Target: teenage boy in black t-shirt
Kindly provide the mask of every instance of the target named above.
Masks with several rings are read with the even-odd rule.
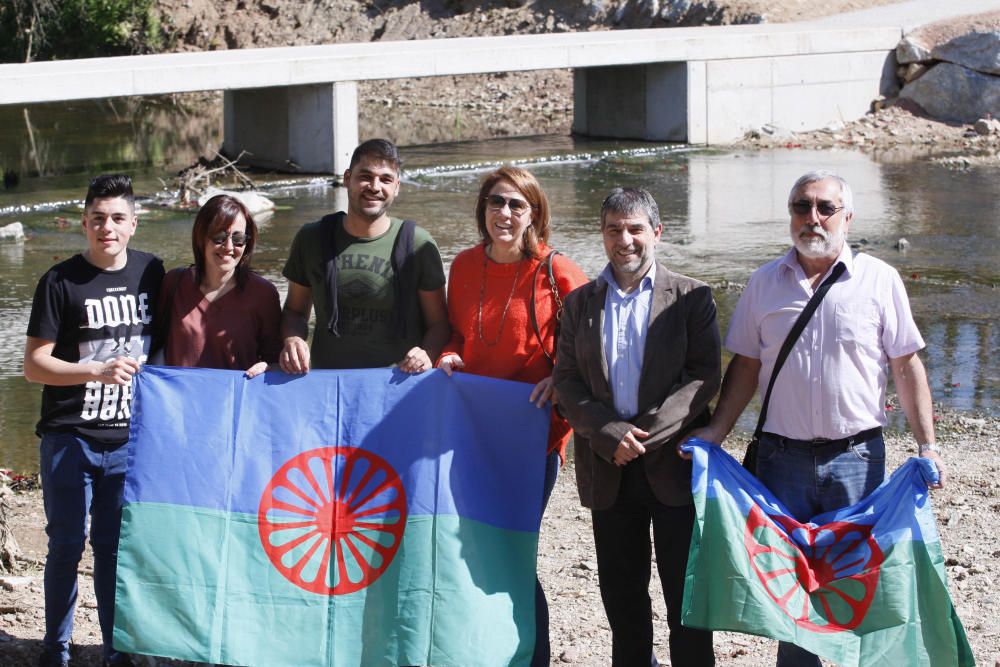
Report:
[[[162,261],[150,254],[126,248],[137,226],[131,179],[125,175],[107,175],[94,178],[88,190],[81,224],[89,246],[84,252],[52,267],[39,281],[32,304],[24,356],[24,375],[29,381],[43,383],[42,410],[36,431],[41,438],[40,465],[48,539],[48,554],[44,572],[46,631],[39,666],[67,665],[77,593],[77,569],[87,537],[87,515],[91,514],[91,544],[94,554],[94,584],[104,647],[104,665],[130,665],[130,657],[112,650],[114,615],[115,575],[125,473],[132,379],[149,354],[153,313],[164,272]]]

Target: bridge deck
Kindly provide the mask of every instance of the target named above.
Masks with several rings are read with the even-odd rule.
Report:
[[[367,80],[563,68],[583,68],[619,65],[882,51],[892,50],[902,34],[900,27],[833,27],[801,24],[753,25],[611,31],[342,44],[148,55],[0,65],[0,104],[16,104],[209,90],[233,90]]]

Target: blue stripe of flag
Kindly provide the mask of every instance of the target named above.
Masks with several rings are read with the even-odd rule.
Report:
[[[900,538],[938,542],[939,538],[929,506],[928,482],[937,482],[937,471],[930,459],[913,457],[909,459],[869,495],[854,505],[811,517],[808,523],[818,526],[844,521],[865,525],[894,526],[892,530],[880,531],[875,534],[880,548],[887,552]],[[725,497],[737,507],[743,516],[747,516],[752,506],[756,505],[771,517],[782,515],[791,516],[781,502],[756,478],[719,446],[691,437],[684,446],[694,459],[692,483],[693,494],[703,493],[708,498]],[[788,533],[779,524],[776,529]]]
[[[148,366],[136,378],[126,502],[165,503],[256,514],[262,493],[273,475],[287,460],[303,451],[334,446],[362,447],[384,458],[400,476],[406,489],[409,515],[448,514],[474,519],[500,528],[534,531],[538,530],[549,414],[529,403],[530,385],[459,373],[449,378],[440,370],[413,376],[389,368],[348,371],[314,371],[298,377],[272,371],[248,381],[241,372]],[[499,496],[508,500],[501,505],[487,499]],[[159,443],[139,450],[135,443]]]

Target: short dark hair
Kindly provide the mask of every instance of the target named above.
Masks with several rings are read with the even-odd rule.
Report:
[[[649,191],[639,188],[629,188],[615,187],[602,203],[600,220],[602,229],[605,221],[606,213],[611,212],[626,215],[632,215],[641,212],[646,216],[652,229],[656,229],[660,224],[659,211],[656,203]]]
[[[247,207],[238,199],[230,195],[220,194],[209,199],[198,211],[192,229],[192,246],[195,270],[195,281],[200,285],[205,276],[205,247],[211,237],[221,232],[225,232],[241,213],[245,219],[247,240],[243,253],[235,271],[237,287],[241,288],[246,284],[250,271],[251,259],[258,234],[258,229]]]
[[[85,208],[90,206],[95,199],[124,198],[134,210],[135,202],[131,178],[124,174],[104,174],[96,177],[90,181],[85,200]]]
[[[402,168],[402,162],[397,147],[389,140],[378,138],[373,138],[362,143],[353,151],[349,165],[349,169],[353,169],[362,158],[367,158],[390,163],[397,172],[401,172]]]

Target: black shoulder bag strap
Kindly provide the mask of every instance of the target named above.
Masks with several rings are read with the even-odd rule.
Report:
[[[843,262],[839,262],[833,269],[831,273],[816,290],[796,320],[784,341],[776,359],[762,403],[759,417],[754,434],[747,449],[743,462],[743,466],[752,473],[756,473],[756,463],[759,441],[766,420],[768,407],[772,391],[777,377],[791,350],[828,291],[844,272],[846,267]]]
[[[555,277],[553,268],[554,256],[560,254],[558,251],[552,250],[546,259],[538,264],[533,275],[531,296],[530,321],[532,328],[541,349],[550,362],[554,362],[556,347],[559,337],[560,322],[563,310],[563,303]],[[549,353],[544,344],[538,323],[536,293],[539,274],[544,265],[547,270],[547,276],[552,295],[555,303],[555,326],[553,352]]]

